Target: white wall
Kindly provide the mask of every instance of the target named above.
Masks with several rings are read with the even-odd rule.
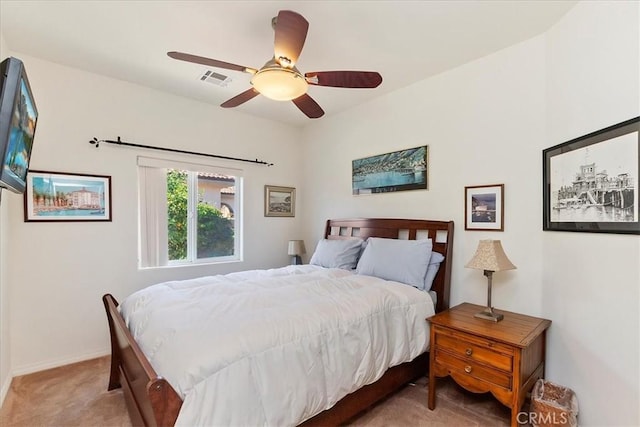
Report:
[[[544,140],[544,38],[538,37],[506,50],[413,85],[339,116],[334,117],[306,130],[305,158],[315,160],[307,165],[305,185],[306,229],[314,231],[306,239],[313,244],[321,237],[323,220],[330,217],[414,217],[455,221],[453,267],[451,298],[453,305],[466,300],[486,304],[486,279],[479,271],[462,268],[475,252],[479,239],[498,238],[518,270],[494,275],[494,304],[534,315],[540,312],[540,293],[531,283],[541,283],[540,260],[529,255],[540,252],[540,241],[529,237],[539,232],[541,205],[539,200],[541,176],[539,144]],[[351,196],[351,159],[422,145],[429,145],[429,190],[357,196]],[[505,232],[464,231],[464,186],[505,183]]]
[[[465,301],[486,304],[486,279],[477,271],[462,267],[472,256],[480,238],[501,239],[506,252],[518,269],[494,275],[493,303],[497,307],[552,319],[547,356],[547,378],[574,389],[580,402],[580,425],[639,425],[639,324],[640,244],[637,236],[601,235],[586,233],[542,232],[542,149],[639,115],[638,2],[584,2],[575,7],[548,33],[396,92],[338,116],[330,117],[305,130],[305,159],[313,159],[305,169],[306,244],[312,245],[322,236],[322,222],[328,217],[408,217],[455,220],[456,228],[454,242],[451,305]],[[351,160],[358,158],[423,144],[430,145],[429,190],[361,196],[350,195]],[[464,186],[505,183],[505,232],[464,231]]]
[[[14,196],[9,191],[3,189],[0,196],[2,200],[0,204],[0,402],[2,402],[9,388],[11,379],[10,337],[10,318],[9,289],[7,277],[8,253],[10,233],[7,224],[8,210],[10,201],[8,200]]]
[[[7,190],[0,190],[0,402],[3,401],[10,385],[11,376],[9,336],[10,338],[9,292],[9,288],[6,276],[9,235],[9,230],[7,225],[7,221],[9,205],[17,196]],[[5,41],[0,33],[0,61],[8,56]]]
[[[542,263],[544,273],[542,283],[542,314],[552,319],[555,323],[550,330],[548,376],[575,389],[580,401],[581,425],[640,425],[640,237],[605,234],[547,232],[542,234]],[[554,145],[640,115],[640,7],[638,2],[589,2],[580,4],[569,12],[547,35],[547,142]]]
[[[115,80],[14,53],[24,61],[39,111],[39,119],[30,169],[106,175],[112,176],[113,222],[24,223],[22,203],[9,204],[8,225],[11,231],[11,252],[4,257],[8,268],[7,282],[11,290],[11,369],[15,375],[108,353],[107,323],[100,297],[108,291],[119,299],[146,285],[160,281],[248,269],[287,265],[286,245],[288,239],[298,238],[304,208],[299,208],[297,218],[264,218],[263,213],[263,188],[265,184],[299,186],[301,174],[299,140],[299,132],[286,126]],[[137,270],[137,179],[136,158],[138,154],[186,159],[190,162],[244,168],[244,262],[212,266],[169,268],[141,271]],[[238,163],[191,156],[173,156],[169,153],[133,149],[104,144],[97,149],[87,142],[95,136],[101,139],[115,139],[119,135],[124,141],[275,162],[275,167]]]

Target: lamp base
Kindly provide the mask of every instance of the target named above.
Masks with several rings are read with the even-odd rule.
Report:
[[[295,255],[291,257],[291,265],[302,265],[302,260],[300,255]]]
[[[499,322],[499,321],[503,320],[504,316],[502,314],[496,313],[494,312],[492,307],[486,307],[483,311],[475,314],[474,317],[495,322]]]

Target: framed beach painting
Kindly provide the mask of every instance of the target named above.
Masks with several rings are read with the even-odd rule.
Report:
[[[29,222],[36,221],[58,222],[63,221],[111,221],[111,176],[91,175],[30,170],[27,175],[27,185],[24,198],[25,214],[25,221]]]
[[[469,186],[465,187],[465,230],[504,231],[504,184],[491,185]]]
[[[629,234],[640,234],[638,195],[640,168],[640,117],[637,117],[543,150],[543,230]]]
[[[421,146],[358,159],[352,161],[352,195],[361,195],[424,189],[428,189],[428,146]]]
[[[264,216],[269,217],[295,217],[295,188],[291,187],[274,186],[270,185],[265,185],[265,209]]]

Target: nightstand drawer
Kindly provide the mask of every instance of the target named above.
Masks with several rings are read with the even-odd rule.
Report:
[[[455,371],[460,374],[486,382],[497,385],[511,391],[512,383],[511,376],[501,371],[484,366],[468,359],[462,359],[442,350],[437,346],[435,356],[435,360],[436,364],[441,364],[445,366],[449,369]]]
[[[490,342],[482,340],[449,330],[441,330],[438,328],[435,335],[436,345],[440,348],[446,350],[466,360],[479,362],[512,373],[513,351],[510,347],[500,346]]]

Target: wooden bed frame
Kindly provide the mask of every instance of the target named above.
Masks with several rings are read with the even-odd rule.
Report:
[[[107,294],[102,297],[108,319],[111,341],[111,367],[108,391],[122,387],[130,418],[134,426],[174,426],[183,401],[168,382],[157,374],[133,338],[117,308],[118,304],[113,295]],[[358,219],[328,220],[325,229],[325,239],[343,239],[376,237],[414,239],[430,237],[433,242],[433,250],[446,256],[431,287],[437,294],[436,312],[448,309],[449,299],[454,221],[435,221],[408,219],[385,219]],[[377,381],[346,396],[330,409],[324,411],[304,422],[302,426],[335,426],[343,423],[412,380],[428,372],[428,353],[424,353],[412,361],[391,368]]]

